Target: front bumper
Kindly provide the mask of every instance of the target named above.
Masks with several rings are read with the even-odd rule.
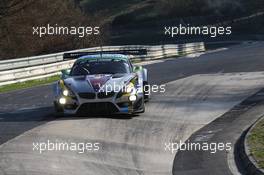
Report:
[[[59,102],[59,97],[55,100],[55,104],[60,107],[60,108],[64,114],[90,115],[113,114],[131,114],[135,113],[140,112],[143,110],[144,106],[143,94],[137,94],[137,100],[133,102],[132,103],[129,99],[130,94],[123,95],[119,97],[118,94],[114,94],[113,93],[111,97],[100,98],[102,97],[98,95],[100,94],[95,94],[95,96],[92,95],[87,93],[87,94],[82,93],[75,98],[67,98],[67,100],[66,104],[62,105]]]

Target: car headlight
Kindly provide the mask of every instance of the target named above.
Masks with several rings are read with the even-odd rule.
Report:
[[[125,92],[128,93],[133,93],[135,89],[135,88],[134,84],[130,82],[129,84],[125,86]]]
[[[69,94],[69,90],[65,89],[62,91],[62,94],[65,96],[69,96],[70,92]]]
[[[135,77],[122,87],[122,88],[117,95],[117,98],[121,98],[123,96],[129,97],[132,96],[134,96],[130,98],[132,99],[128,101],[135,101],[134,98],[135,95],[136,97],[137,91],[136,87],[137,81],[137,77]]]
[[[63,90],[62,88],[62,95],[66,97],[76,97],[73,92],[69,89],[68,88],[64,88]]]
[[[59,82],[62,95],[66,97],[75,97],[74,93],[66,86],[62,80]]]
[[[129,98],[130,101],[133,102],[137,100],[137,96],[135,95],[131,95]]]
[[[62,105],[65,105],[67,101],[66,98],[62,97],[59,99],[59,103]]]

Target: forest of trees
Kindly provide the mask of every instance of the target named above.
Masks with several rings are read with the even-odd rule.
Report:
[[[116,30],[115,26],[129,26],[133,25],[136,30],[145,23],[151,21],[155,23],[162,23],[162,20],[168,20],[190,18],[196,19],[198,16],[202,23],[213,21],[216,22],[233,19],[253,14],[259,11],[264,11],[264,0],[173,0],[0,0],[0,59],[5,59],[44,54],[74,49],[82,48],[107,44],[112,30]],[[48,24],[57,24],[61,26],[100,26],[101,35],[92,35],[88,37],[80,38],[73,36],[47,36],[40,38],[36,36],[32,35],[32,26],[42,26]],[[262,30],[261,24],[263,24],[263,20],[258,20],[250,25],[251,28],[256,28],[256,30]],[[236,27],[241,28],[240,24]]]
[[[73,36],[47,36],[40,38],[32,34],[32,26],[41,26],[49,24],[57,24],[61,26],[91,26],[100,25],[99,17],[90,17],[81,12],[81,9],[75,4],[73,0],[8,0],[0,0],[0,59],[4,59],[36,55],[81,48],[100,45],[104,42],[104,35],[96,36],[90,35],[92,36],[81,38],[77,38]]]
[[[166,13],[172,14],[180,16],[193,16],[197,15],[201,16],[208,15],[216,15],[224,17],[233,17],[240,16],[246,13],[253,13],[259,10],[264,10],[264,1],[262,0],[159,0],[161,1],[157,1],[157,6],[160,7],[160,10]]]

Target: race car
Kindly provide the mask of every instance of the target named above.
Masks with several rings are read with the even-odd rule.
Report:
[[[145,112],[145,101],[149,100],[149,96],[146,92],[148,89],[148,74],[146,69],[140,66],[134,66],[127,55],[122,54],[96,53],[70,53],[70,57],[77,58],[71,69],[62,71],[61,79],[57,82],[54,89],[55,93],[54,106],[57,113],[62,114],[92,115],[105,114],[132,114]]]

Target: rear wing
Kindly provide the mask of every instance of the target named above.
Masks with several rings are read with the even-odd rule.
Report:
[[[123,50],[107,51],[94,51],[78,52],[74,52],[64,53],[63,56],[63,60],[70,60],[79,58],[83,56],[92,55],[109,54],[114,54],[131,55],[147,55],[147,49],[126,49],[128,50]]]

